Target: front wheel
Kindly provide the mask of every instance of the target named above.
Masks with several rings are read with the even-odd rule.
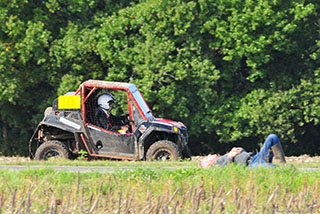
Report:
[[[170,141],[164,140],[160,141],[158,141],[151,145],[146,154],[146,160],[148,161],[152,161],[156,160],[158,161],[175,160],[179,160],[179,158],[183,158],[182,157],[181,153],[177,145]]]
[[[48,141],[40,145],[36,151],[35,156],[35,160],[47,160],[51,158],[61,158],[70,159],[71,157],[70,153],[66,145],[59,141]]]

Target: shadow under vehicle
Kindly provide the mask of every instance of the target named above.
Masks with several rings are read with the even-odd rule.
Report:
[[[186,127],[180,122],[176,122],[161,118],[155,118],[139,90],[134,84],[94,80],[88,80],[81,84],[76,92],[70,92],[63,96],[58,97],[53,103],[52,107],[46,109],[44,118],[39,124],[29,142],[29,149],[30,157],[36,160],[44,160],[57,157],[73,159],[84,153],[90,158],[103,158],[152,161],[155,160],[175,160],[192,157],[188,145],[188,136]],[[127,112],[127,114],[130,124],[129,132],[116,132],[107,130],[99,126],[96,121],[95,116],[98,106],[97,101],[98,95],[106,92],[118,95],[120,91],[124,97],[120,101]]]

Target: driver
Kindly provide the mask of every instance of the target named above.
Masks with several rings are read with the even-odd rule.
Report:
[[[98,126],[105,129],[110,131],[124,133],[128,132],[129,128],[129,123],[128,116],[116,116],[111,114],[111,111],[114,104],[116,104],[116,100],[112,94],[110,93],[102,93],[98,98],[98,111],[97,111],[95,116],[97,123]]]

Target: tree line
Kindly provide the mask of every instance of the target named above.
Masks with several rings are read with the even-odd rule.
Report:
[[[90,79],[129,82],[136,84],[157,116],[180,121],[187,125],[190,138],[190,146],[193,154],[202,154],[210,152],[223,152],[235,145],[244,147],[249,150],[256,150],[268,134],[273,133],[278,134],[288,155],[298,155],[304,153],[315,155],[320,153],[319,135],[320,95],[320,21],[319,16],[320,4],[319,0],[293,0],[289,1],[249,0],[139,0],[134,1],[122,0],[0,0],[0,155],[28,155],[28,141],[37,125],[42,119],[44,110],[57,96],[76,89],[81,82]]]

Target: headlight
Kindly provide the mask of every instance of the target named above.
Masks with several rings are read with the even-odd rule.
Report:
[[[176,132],[179,132],[179,129],[175,126],[173,126],[173,130]]]

